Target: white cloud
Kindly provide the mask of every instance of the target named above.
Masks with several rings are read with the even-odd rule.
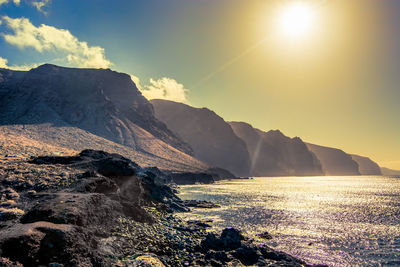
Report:
[[[87,42],[81,41],[67,30],[57,28],[43,24],[37,27],[30,22],[28,18],[12,18],[5,16],[2,18],[7,27],[14,32],[11,34],[2,34],[4,40],[10,44],[22,49],[30,47],[41,53],[45,51],[49,51],[57,54],[62,53],[66,54],[62,61],[71,66],[89,68],[109,68],[112,64],[105,56],[105,52],[104,48],[97,46],[89,46]]]
[[[164,77],[158,80],[150,79],[150,85],[147,85],[141,88],[138,86],[144,96],[149,99],[164,99],[179,102],[188,102],[187,95],[188,90],[181,84],[175,80],[171,78]]]
[[[135,84],[139,90],[142,90],[142,87],[140,83],[140,79],[136,76],[132,75],[130,75],[131,79]]]
[[[4,4],[6,4],[10,2],[10,0],[0,0],[0,6]],[[15,5],[19,5],[20,4],[20,0],[13,0],[13,2]]]
[[[27,71],[33,68],[35,68],[42,64],[34,64],[16,65],[8,66],[8,60],[4,58],[0,57],[0,68],[5,68],[14,70]]]
[[[4,58],[0,57],[0,68],[7,68],[7,66],[8,60]]]
[[[32,5],[40,12],[46,15],[47,15],[48,12],[46,10],[42,9],[47,6],[51,1],[52,0],[43,0],[41,1],[36,1],[32,2]]]

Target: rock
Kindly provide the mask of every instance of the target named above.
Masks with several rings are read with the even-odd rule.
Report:
[[[145,171],[138,165],[130,160],[117,154],[111,154],[103,151],[89,150],[85,150],[76,156],[68,157],[57,157],[53,156],[37,157],[30,160],[29,162],[35,164],[60,164],[80,169],[86,171],[80,175],[81,180],[76,190],[83,192],[95,192],[107,194],[116,193],[121,197],[124,211],[137,219],[151,222],[151,218],[138,206],[145,204],[149,205],[152,201],[163,202],[170,210],[187,211],[183,203],[176,195],[170,187],[165,184],[164,180],[151,173],[149,170]]]
[[[190,220],[186,222],[190,225],[195,225],[199,227],[206,228],[212,227],[211,226],[211,225],[205,222],[196,220],[192,221],[194,220]]]
[[[203,250],[204,251],[209,251],[210,249],[217,250],[224,250],[223,243],[214,233],[209,233],[204,240],[201,241],[201,247]]]
[[[236,250],[231,253],[234,257],[238,259],[245,265],[253,265],[257,263],[259,259],[260,256],[258,252],[256,247],[252,246],[241,246],[241,247],[236,249]]]
[[[189,200],[188,200],[184,200],[184,204],[188,207],[203,208],[207,209],[214,208],[218,208],[222,207],[218,205],[208,201]]]
[[[116,201],[112,200],[101,194],[91,194],[63,193],[46,193],[38,194],[41,201],[35,205],[21,218],[21,222],[25,224],[40,221],[45,221],[60,224],[71,224],[80,226],[93,225],[101,225],[105,223],[112,223],[111,218],[119,213],[122,213],[122,206]],[[103,221],[105,217],[110,217],[110,220]]]
[[[0,208],[0,221],[4,221],[11,220],[15,219],[23,215],[24,213],[24,211],[20,209],[16,208],[7,209],[5,208]]]
[[[135,163],[128,159],[117,154],[113,154],[107,153],[103,151],[91,150],[83,150],[79,155],[70,157],[66,157],[48,156],[33,158],[29,163],[38,164],[57,164],[70,165],[90,171],[95,171],[102,175],[109,177],[124,177],[131,176],[135,175],[140,167]]]
[[[111,179],[106,177],[90,177],[92,178],[87,178],[82,181],[77,188],[77,191],[83,192],[94,193],[104,193],[102,194],[116,193],[118,189],[118,187],[116,183]]]
[[[202,184],[210,184],[215,182],[213,175],[206,173],[196,173],[185,172],[181,173],[171,173],[170,175],[172,179],[172,181],[179,185],[186,185],[199,183]]]
[[[214,233],[209,233],[206,237],[201,243],[203,250],[208,251],[209,249],[218,250],[216,251],[224,250],[228,251],[236,249],[240,247],[241,245],[241,241],[245,239],[244,238],[239,231],[233,228],[227,228],[222,231],[222,232],[219,238],[218,239]]]
[[[285,253],[273,250],[270,248],[266,246],[262,246],[258,248],[262,256],[266,259],[282,262],[292,262],[293,264],[297,263],[298,264],[304,264],[304,262],[293,257]]]
[[[137,257],[134,260],[130,261],[128,265],[130,266],[139,267],[164,267],[165,265],[158,259],[156,255],[152,254],[145,254]]]
[[[214,167],[207,169],[206,172],[207,173],[211,174],[214,178],[215,180],[228,179],[235,179],[236,177],[236,176],[227,170],[221,168],[215,167]]]
[[[19,195],[15,190],[9,187],[1,191],[1,199],[8,200],[18,200],[20,196]]]
[[[239,230],[232,228],[227,228],[222,231],[220,239],[223,242],[223,246],[226,248],[231,249],[229,250],[235,249],[241,246],[241,241],[244,240],[244,236],[241,234]]]
[[[273,238],[272,235],[271,236],[268,232],[264,232],[256,235],[260,238],[269,240]]]
[[[6,258],[0,258],[0,266],[3,267],[23,267],[23,265],[18,262],[14,262]]]
[[[65,262],[69,256],[66,254],[68,253],[65,249],[69,238],[73,236],[74,230],[72,226],[59,224],[54,224],[47,222],[37,222],[32,224],[17,224],[2,232],[0,239],[0,244],[2,252],[2,256],[8,258],[13,261],[17,261],[21,263],[25,266],[36,266],[42,264],[47,265],[55,259],[59,259]]]

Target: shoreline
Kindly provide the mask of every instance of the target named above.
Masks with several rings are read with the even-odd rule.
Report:
[[[53,156],[33,158],[29,161],[3,158],[0,165],[1,189],[0,226],[0,258],[2,266],[33,266],[37,265],[52,266],[126,266],[138,264],[149,264],[153,266],[237,266],[250,265],[267,266],[274,263],[286,266],[312,266],[285,253],[276,251],[265,245],[257,245],[237,229],[227,228],[220,233],[209,231],[213,228],[206,219],[199,221],[183,221],[176,217],[175,212],[189,212],[189,206],[197,203],[186,203],[177,196],[175,190],[168,186],[161,177],[121,156],[100,151],[86,150],[76,156],[64,157]],[[204,207],[211,203],[201,203]]]

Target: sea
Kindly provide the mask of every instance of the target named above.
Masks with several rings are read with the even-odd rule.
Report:
[[[304,260],[310,264],[326,264],[330,266],[400,266],[400,178],[376,176],[334,177],[272,177],[222,181],[208,185],[195,185],[181,186],[179,196],[183,199],[207,200],[222,206],[220,208],[206,209],[192,208],[192,212],[178,214],[184,219],[212,220],[213,229],[219,230],[229,227],[238,228],[259,243],[266,243],[273,248]],[[262,240],[256,235],[266,231],[271,234],[273,238],[269,240]]]

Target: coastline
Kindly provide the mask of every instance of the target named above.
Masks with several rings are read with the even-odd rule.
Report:
[[[275,263],[281,266],[311,266],[285,253],[276,251],[265,245],[255,245],[251,239],[242,235],[239,230],[231,228],[224,229],[221,233],[215,233],[206,217],[200,221],[182,221],[173,214],[177,212],[189,212],[190,203],[185,203],[176,195],[176,191],[167,185],[164,180],[152,172],[121,156],[100,151],[86,150],[76,156],[68,157],[39,157],[29,159],[2,157],[0,169],[1,184],[0,233],[0,256],[2,266],[33,266],[37,265],[52,266],[127,266],[143,264],[154,266],[237,266],[250,265],[267,266]]]

